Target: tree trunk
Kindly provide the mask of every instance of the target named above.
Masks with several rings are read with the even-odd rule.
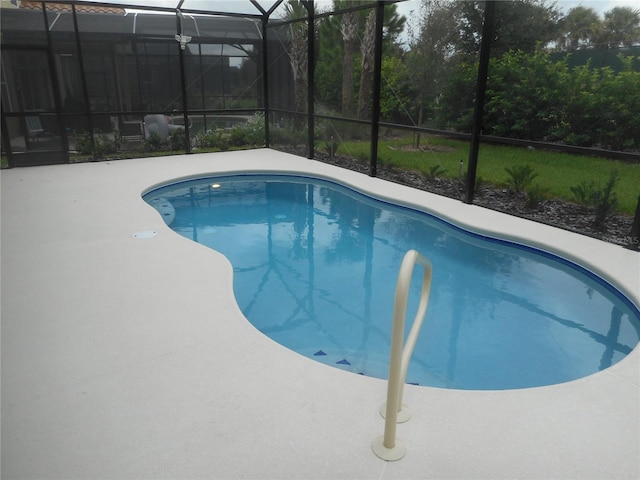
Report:
[[[418,125],[420,128],[422,126],[423,116],[423,104],[420,100],[419,104],[419,108]],[[415,148],[418,149],[420,148],[421,136],[420,132],[416,132],[415,141]]]
[[[372,79],[374,67],[375,39],[375,25],[376,21],[375,10],[372,10],[368,15],[366,20],[365,29],[360,47],[362,59],[361,66],[361,72],[359,93],[358,97],[357,116],[360,119],[366,119],[370,118],[371,111],[370,107],[371,103],[371,97]]]
[[[306,37],[304,29],[299,25],[292,26],[291,31],[290,60],[294,81],[294,91],[295,107],[296,111],[307,112],[307,69],[308,57]]]
[[[342,70],[342,114],[349,117],[353,112],[353,65],[357,44],[356,40],[357,36],[358,20],[357,14],[353,12],[344,13],[341,24],[341,32],[344,44],[344,50]]]

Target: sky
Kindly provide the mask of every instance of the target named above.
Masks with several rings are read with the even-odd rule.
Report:
[[[591,8],[602,15],[605,12],[610,10],[615,7],[622,6],[630,7],[634,9],[640,9],[640,1],[636,0],[559,0],[557,3],[562,10],[567,11],[574,7],[581,5],[585,7]]]
[[[606,12],[617,6],[625,6],[640,10],[640,0],[556,0],[556,4],[560,10],[566,13],[572,8],[579,6],[583,6],[594,10],[599,13],[602,18],[604,12]],[[409,0],[405,2],[398,3],[398,12],[410,19],[412,10],[416,10],[418,5],[422,2],[418,0]],[[552,0],[548,0],[548,3],[552,4]]]
[[[215,10],[222,11],[233,11],[243,13],[257,13],[256,8],[247,0],[185,0],[183,7],[190,9]],[[602,15],[605,12],[617,6],[627,6],[636,9],[640,9],[640,0],[557,0],[556,3],[561,10],[566,11],[574,7],[581,5],[587,7],[592,8]],[[112,3],[136,3],[147,6],[159,6],[175,8],[180,0],[108,0]],[[410,10],[416,10],[420,0],[410,0],[398,3],[398,10],[409,19]],[[257,0],[266,10],[273,4],[273,0]],[[323,4],[329,5],[333,2],[330,0],[316,0],[316,4],[323,10]],[[372,0],[361,0],[369,2]]]

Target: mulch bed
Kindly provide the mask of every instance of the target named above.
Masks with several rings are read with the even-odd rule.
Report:
[[[474,195],[474,204],[494,210],[539,222],[623,246],[628,246],[632,240],[631,235],[633,223],[633,216],[616,214],[609,217],[602,228],[595,228],[593,224],[595,216],[592,210],[570,202],[556,199],[543,200],[534,208],[528,208],[524,193],[516,193],[507,189],[481,185]],[[407,171],[384,165],[378,165],[377,177],[462,201],[465,194],[464,186],[461,182],[446,178],[429,178],[417,172]],[[332,157],[321,152],[316,152],[314,159],[362,173],[369,174],[369,164],[361,160],[339,156]],[[305,152],[292,149],[282,149],[301,156],[306,156]],[[636,238],[635,244],[637,249],[638,242]]]

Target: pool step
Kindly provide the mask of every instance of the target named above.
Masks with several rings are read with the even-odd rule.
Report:
[[[328,355],[324,350],[319,350],[312,354],[315,357],[328,357],[325,359],[321,359],[315,358],[322,363],[329,364],[335,363],[337,365],[348,366],[352,366],[352,364],[344,355],[338,354],[334,354]],[[335,359],[342,357],[342,358],[334,362]],[[364,372],[356,372],[363,375],[364,375]]]
[[[174,207],[170,201],[163,197],[159,197],[150,200],[149,202],[160,214],[167,225],[170,226],[175,219],[176,212]]]
[[[388,357],[381,355],[374,357],[369,353],[366,359],[362,357],[362,352],[356,351],[323,349],[315,349],[304,354],[321,363],[339,368],[354,373],[379,378],[386,379],[388,372]],[[415,385],[419,385],[418,383],[412,382],[406,382]]]

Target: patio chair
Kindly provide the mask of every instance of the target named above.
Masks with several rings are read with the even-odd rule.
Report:
[[[137,142],[142,141],[143,133],[143,122],[139,121],[127,121],[121,120],[119,123],[119,127],[121,138],[125,141],[130,141]]]
[[[39,116],[35,115],[25,116],[25,121],[29,138],[31,140],[37,140],[45,135],[45,131]]]
[[[149,139],[152,133],[159,135],[161,139],[166,140],[170,134],[176,131],[184,130],[184,126],[170,124],[166,116],[161,114],[154,114],[144,116],[144,131],[145,139]]]

